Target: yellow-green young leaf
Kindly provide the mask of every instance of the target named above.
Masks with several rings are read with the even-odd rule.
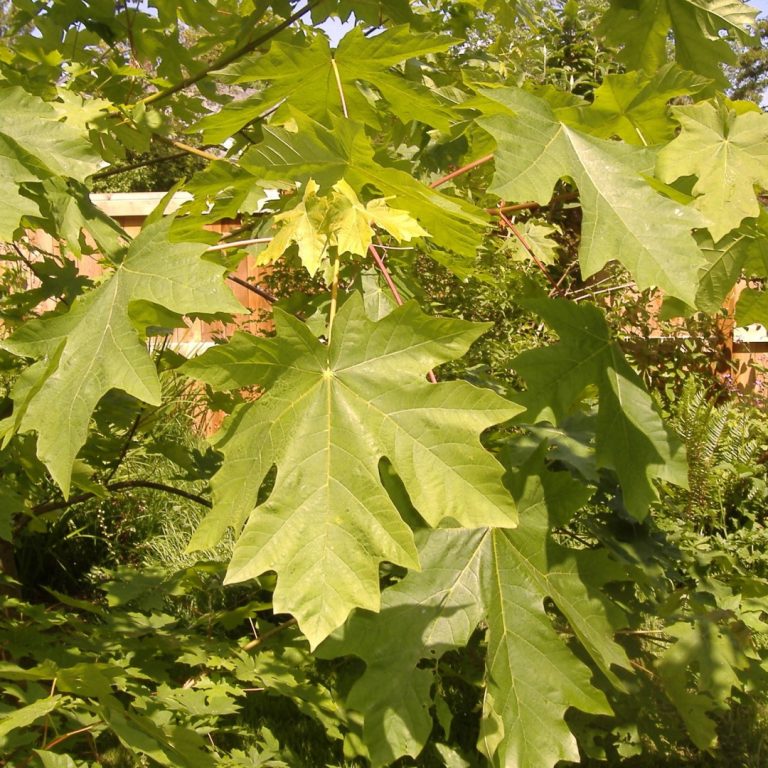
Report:
[[[385,230],[396,239],[400,241],[408,242],[415,238],[430,236],[407,211],[389,207],[385,198],[378,198],[369,202],[366,206],[366,210],[375,224]]]
[[[483,210],[461,199],[444,194],[421,183],[410,174],[398,168],[382,166],[375,156],[374,148],[359,123],[349,120],[334,121],[332,131],[300,113],[292,112],[295,130],[269,126],[263,129],[264,141],[245,152],[242,164],[258,178],[307,183],[310,178],[316,180],[322,188],[329,188],[343,178],[358,195],[371,188],[390,205],[403,210],[430,234],[435,244],[464,257],[462,266],[472,267],[488,220]]]
[[[365,256],[372,241],[373,231],[372,224],[384,229],[398,240],[409,241],[414,238],[428,236],[427,232],[406,211],[390,208],[384,198],[377,198],[363,205],[350,185],[343,179],[334,185],[332,226],[339,253],[347,252]]]
[[[417,756],[432,731],[430,687],[434,684],[435,660],[448,651],[464,646],[481,620],[487,623],[489,645],[486,660],[487,693],[484,702],[480,746],[494,765],[521,768],[550,768],[559,760],[578,760],[577,744],[563,717],[569,706],[593,713],[610,713],[604,694],[592,684],[590,670],[556,630],[544,606],[550,599],[567,620],[580,645],[616,686],[621,687],[614,668],[629,669],[629,660],[611,635],[626,623],[622,611],[603,594],[603,585],[627,578],[602,550],[570,550],[556,543],[549,534],[553,526],[564,524],[589,497],[589,490],[565,473],[553,473],[544,468],[544,447],[527,456],[511,474],[512,491],[519,509],[520,525],[516,530],[437,530],[421,534],[419,553],[422,572],[413,572],[383,593],[380,614],[357,610],[343,628],[318,649],[324,658],[353,654],[365,660],[366,669],[349,692],[348,706],[364,715],[364,737],[374,766],[389,765],[403,755]]]
[[[652,169],[652,156],[645,151],[613,141],[601,140],[579,132],[561,123],[546,102],[520,89],[503,88],[482,92],[489,98],[505,106],[511,112],[478,119],[478,123],[497,140],[496,169],[490,191],[512,201],[549,200],[557,182],[564,177],[571,178],[578,188],[583,217],[579,258],[583,275],[593,275],[612,260],[618,260],[627,268],[641,288],[656,286],[690,304],[694,302],[699,268],[705,262],[691,234],[691,229],[703,223],[700,214],[656,193],[642,177]]]
[[[658,153],[657,174],[666,183],[685,176],[697,176],[697,181],[693,188],[696,206],[704,215],[709,223],[708,228],[716,242],[730,231],[738,227],[745,218],[759,216],[761,210],[754,187],[768,188],[768,117],[756,109],[740,113],[723,99],[716,103],[706,102],[688,106],[673,107],[673,114],[682,127],[679,136]]]
[[[317,272],[326,257],[327,251],[330,244],[331,233],[328,221],[330,201],[326,198],[316,196],[319,188],[315,180],[309,179],[306,184],[302,201],[292,209],[275,216],[275,222],[281,225],[269,245],[259,256],[257,261],[260,265],[275,262],[294,242],[298,247],[298,254],[305,268],[313,275]]]
[[[98,288],[76,299],[68,313],[41,318],[28,323],[0,345],[15,355],[41,359],[38,382],[27,382],[20,393],[22,400],[14,405],[26,409],[17,428],[21,431],[37,431],[37,453],[65,494],[69,493],[73,461],[86,439],[90,417],[99,399],[114,387],[156,406],[161,400],[160,386],[153,362],[132,321],[129,310],[132,302],[143,301],[157,304],[174,312],[234,313],[243,309],[223,283],[224,268],[201,258],[207,247],[202,243],[170,243],[168,236],[171,220],[165,219],[149,226],[132,242],[124,260]]]
[[[272,241],[259,257],[258,264],[274,263],[294,242],[298,247],[298,254],[305,268],[313,275],[328,262],[328,248],[335,247],[339,255],[350,253],[362,256],[366,255],[374,234],[372,224],[376,224],[398,238],[407,241],[415,237],[428,236],[427,232],[405,211],[389,208],[384,199],[378,198],[365,205],[361,202],[353,190],[343,179],[334,184],[331,193],[323,198],[317,195],[319,188],[314,179],[309,179],[301,202],[291,210],[275,216],[275,221],[281,225]]]
[[[488,326],[425,316],[412,301],[375,323],[367,319],[361,298],[356,293],[346,301],[336,317],[330,346],[316,339],[303,323],[276,309],[277,337],[268,339],[238,335],[236,354],[223,345],[184,365],[187,373],[219,387],[258,385],[266,391],[257,401],[244,405],[230,417],[217,444],[225,459],[213,482],[214,508],[194,536],[190,548],[207,548],[232,527],[237,538],[226,581],[238,583],[274,569],[278,576],[274,600],[275,611],[293,613],[313,646],[340,625],[355,606],[376,610],[379,605],[379,565],[384,559],[413,569],[419,566],[412,533],[392,502],[379,477],[379,461],[387,457],[402,480],[417,510],[429,524],[513,526],[516,520],[513,501],[501,483],[502,467],[480,444],[479,435],[485,429],[518,413],[519,408],[488,390],[477,389],[464,382],[426,383],[426,373],[438,364],[460,356]],[[273,465],[278,470],[273,489],[265,502],[256,506],[262,482]]]

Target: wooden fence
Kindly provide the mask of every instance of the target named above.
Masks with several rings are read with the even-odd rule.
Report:
[[[727,352],[734,369],[725,375],[731,375],[734,384],[768,397],[768,335],[763,327],[740,329],[735,327],[733,312],[737,298],[743,286],[737,286],[725,303],[726,314],[721,322]],[[236,297],[245,307],[243,315],[235,318],[233,323],[205,323],[198,320],[188,322],[187,327],[175,330],[169,339],[172,346],[187,355],[198,353],[212,344],[215,339],[230,336],[236,329],[244,329],[256,334],[271,326],[269,318],[270,306],[267,301],[241,284],[232,281],[231,286]],[[107,193],[91,195],[91,199],[100,209],[117,220],[129,235],[135,235],[140,229],[146,217],[158,204],[164,193]],[[263,268],[257,268],[249,256],[238,267],[235,277],[245,282],[257,282],[264,273]],[[57,253],[58,243],[45,232],[30,232],[29,240],[31,245],[49,253]],[[84,256],[79,264],[81,273],[90,277],[98,277],[103,269],[96,256]],[[237,222],[229,220],[212,224],[207,228],[224,235],[236,228]],[[171,213],[186,200],[183,194],[174,197],[168,209]],[[30,271],[28,279],[29,287],[34,287],[36,280]]]
[[[212,344],[216,338],[229,337],[237,328],[257,333],[271,327],[269,316],[271,308],[269,302],[243,285],[242,282],[256,282],[264,275],[264,269],[255,266],[252,257],[246,257],[233,274],[241,283],[231,281],[230,285],[235,296],[244,306],[243,314],[234,318],[232,323],[192,321],[188,320],[185,328],[174,329],[169,339],[169,345],[186,355],[197,354]],[[163,197],[163,193],[104,193],[90,195],[94,204],[117,221],[127,234],[134,236],[139,232],[145,219]],[[48,253],[58,254],[58,242],[42,230],[29,233],[28,238],[33,258],[35,249]],[[97,279],[102,273],[103,269],[97,255],[84,255],[79,261],[78,268],[82,275]],[[237,221],[226,220],[209,225],[207,229],[224,235],[237,228]],[[185,200],[184,195],[176,195],[167,209],[169,213],[175,211]],[[28,288],[34,288],[38,282],[31,270],[25,270]]]

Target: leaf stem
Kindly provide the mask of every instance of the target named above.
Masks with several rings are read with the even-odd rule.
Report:
[[[463,174],[492,160],[493,160],[494,155],[491,153],[467,164],[448,174],[432,182],[429,186],[434,189]]]
[[[158,134],[154,134],[159,140],[185,152],[202,158],[211,161],[221,161],[223,158],[212,153],[173,139]]]
[[[194,75],[189,76],[174,85],[145,97],[140,103],[147,104],[152,104],[165,99],[181,91],[205,78],[212,72],[223,68],[246,55],[270,40],[293,23],[301,18],[323,0],[311,0],[288,17],[282,22],[266,32],[235,50],[223,55]]]
[[[274,295],[262,288],[245,280],[234,274],[231,274],[227,276],[229,280],[243,287],[256,294],[270,303],[276,303],[278,299]]]
[[[62,735],[45,744],[42,750],[48,750],[69,738],[78,734],[91,731],[97,726],[93,724],[69,732]]]
[[[331,300],[329,313],[328,330],[328,344],[330,345],[332,337],[332,331],[337,309],[340,265],[340,259],[337,251],[332,264],[333,269],[331,285]]]
[[[288,628],[297,624],[297,621],[294,617],[284,622],[263,633],[243,646],[241,650],[248,651],[252,650],[265,642],[272,637]]]
[[[142,480],[130,480],[105,484],[104,489],[115,492],[137,488],[143,488],[156,490],[187,499],[208,508],[212,506],[211,502],[202,496],[154,481]],[[47,502],[37,505],[30,510],[31,515],[37,515],[61,509],[65,509],[95,497],[96,493],[88,492],[71,498],[67,500]]]
[[[271,242],[273,238],[267,237],[255,238],[243,240],[227,242],[223,242],[212,246],[207,249],[208,252],[213,252],[225,250],[238,247],[244,247],[259,244],[265,244]]]
[[[403,300],[381,256],[373,244],[369,244],[369,250],[376,264],[383,276],[397,305],[400,306],[403,304]]]
[[[101,180],[140,168],[159,164],[163,162],[179,159],[187,155],[188,151],[180,151],[180,152],[164,156],[151,158],[142,161],[106,169],[91,176],[90,180],[95,181]]]
[[[345,118],[349,118],[349,115],[343,89],[340,75],[335,58],[331,57],[331,63],[335,78],[341,102],[342,112]]]
[[[554,278],[549,274],[544,265],[538,258],[527,241],[518,229],[504,213],[500,209],[499,216],[504,225],[509,229],[518,240],[551,285],[554,291],[557,291],[558,285]]]

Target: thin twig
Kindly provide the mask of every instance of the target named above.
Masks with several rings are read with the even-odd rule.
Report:
[[[315,6],[323,0],[313,0],[302,7],[282,22],[258,37],[235,50],[220,57],[197,73],[186,78],[174,85],[145,97],[140,103],[152,104],[165,99],[181,91],[205,78],[212,72],[223,68],[246,55],[270,40],[293,23],[303,17]]]
[[[492,215],[497,215],[500,213],[507,213],[525,210],[534,210],[538,208],[547,208],[556,205],[557,203],[570,201],[578,198],[578,193],[574,192],[569,192],[552,197],[548,203],[544,204],[533,201],[507,205],[502,205],[498,207],[486,209],[486,212]]]
[[[340,258],[338,253],[336,253],[332,266],[331,297],[329,312],[328,329],[327,339],[329,345],[331,344],[333,327],[338,303],[339,275],[340,271]]]
[[[544,265],[538,258],[522,234],[518,229],[504,213],[500,211],[499,217],[507,228],[511,231],[521,244],[544,275],[554,290],[557,290],[557,284],[553,277],[549,274]]]
[[[243,247],[260,244],[265,244],[271,242],[273,238],[267,237],[262,238],[255,238],[237,241],[225,242],[212,246],[207,249],[208,252],[213,252],[225,250],[238,247]]]
[[[47,743],[43,748],[43,750],[48,750],[73,736],[93,730],[96,726],[96,724],[92,724],[66,733]]]
[[[494,154],[488,154],[459,168],[456,170],[430,183],[430,188],[436,188],[461,175],[492,160],[493,160]]]
[[[105,484],[104,488],[109,491],[114,492],[125,490],[142,488],[156,490],[184,498],[211,509],[212,503],[203,497],[159,482],[144,480],[130,480]],[[46,502],[35,506],[29,511],[32,516],[67,508],[96,497],[97,493],[87,492],[66,500]]]
[[[163,136],[159,134],[154,135],[161,141],[185,152],[202,158],[211,161],[222,161],[224,158],[209,152],[168,137]]]
[[[278,301],[277,297],[265,290],[233,274],[228,275],[229,280],[243,287],[256,294],[270,303],[274,303]]]
[[[248,651],[252,650],[265,642],[272,637],[289,627],[297,624],[296,618],[292,618],[280,624],[265,632],[258,637],[244,645],[241,650]]]
[[[163,162],[179,159],[188,155],[188,151],[182,151],[174,154],[158,157],[150,158],[146,160],[108,169],[95,174],[89,178],[95,181],[101,180],[133,170],[144,167],[159,164]]]

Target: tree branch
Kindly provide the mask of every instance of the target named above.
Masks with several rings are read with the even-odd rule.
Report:
[[[535,254],[530,245],[518,229],[503,212],[499,211],[499,216],[503,223],[515,236],[543,274],[552,287],[553,291],[557,291],[558,287],[557,283],[551,275],[549,274],[544,265]]]
[[[456,170],[430,183],[430,188],[436,188],[461,175],[492,160],[493,160],[494,154],[488,154],[459,168]]]
[[[270,40],[293,23],[300,19],[323,0],[311,0],[278,25],[256,38],[235,50],[223,55],[194,75],[189,76],[174,85],[150,95],[140,101],[144,104],[153,104],[165,99],[181,91],[207,77],[211,72],[223,68],[249,53]]]
[[[105,484],[104,488],[112,492],[142,488],[156,490],[187,499],[207,508],[211,508],[212,504],[208,499],[193,493],[157,482],[145,480],[129,480]],[[66,500],[46,502],[35,506],[29,511],[33,516],[70,507],[96,497],[95,493],[87,492]]]
[[[210,161],[219,161],[224,160],[224,158],[207,151],[159,134],[153,134],[156,138],[165,143],[183,151],[183,152],[197,156]]]
[[[275,635],[283,631],[287,628],[296,625],[298,621],[294,618],[291,618],[267,631],[245,645],[240,650],[249,651],[259,646]]]
[[[265,290],[235,275],[232,274],[228,275],[228,279],[237,284],[260,296],[260,297],[273,304],[278,300],[276,296]]]
[[[182,151],[170,155],[152,158],[142,161],[125,165],[99,172],[90,177],[91,180],[98,181],[136,169],[186,157],[188,151]]]

